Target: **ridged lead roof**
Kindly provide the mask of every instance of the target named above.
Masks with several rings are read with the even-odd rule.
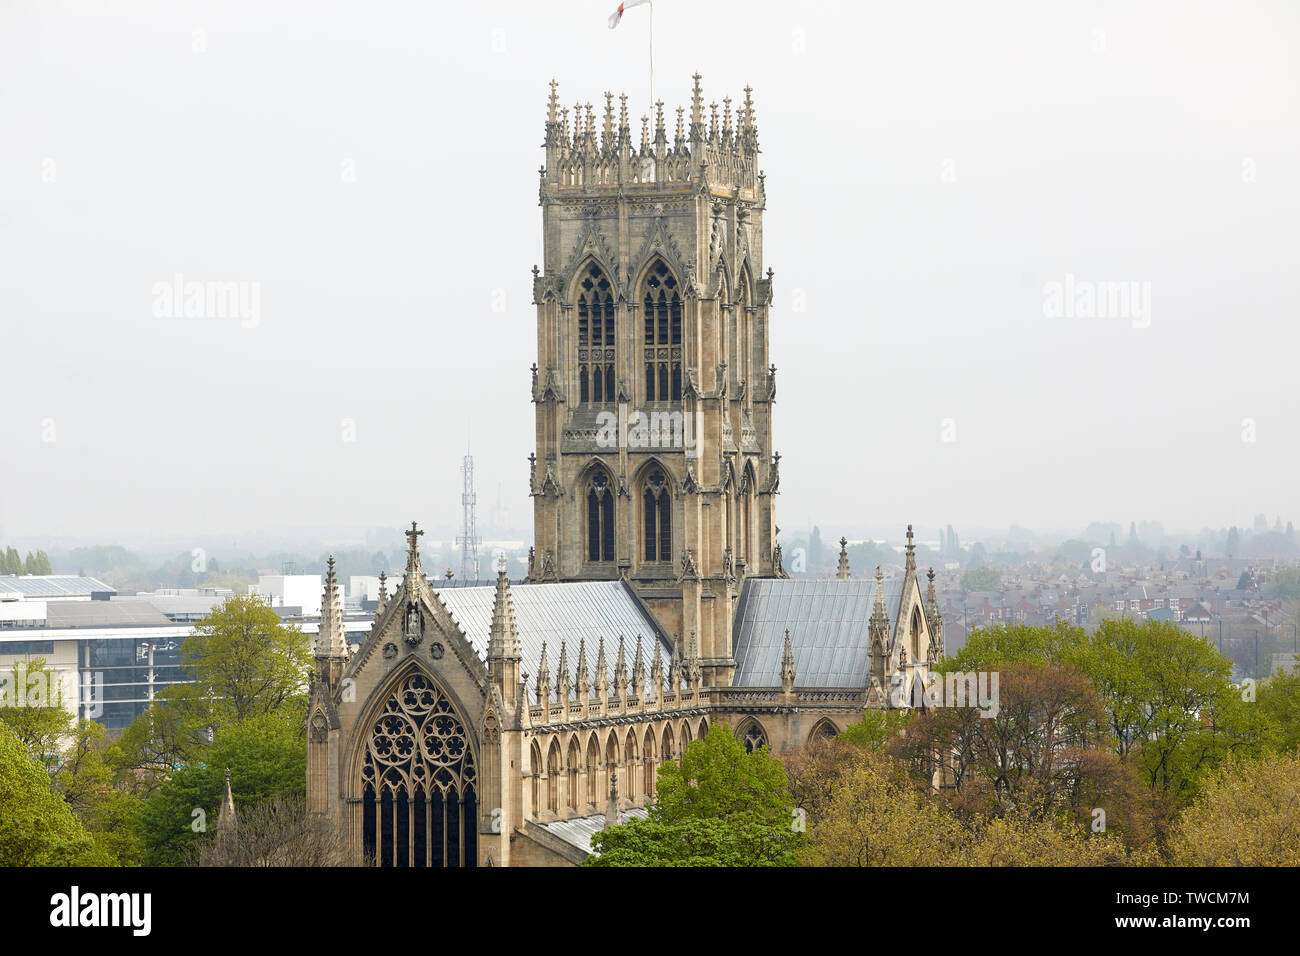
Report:
[[[874,605],[875,579],[790,580],[749,578],[744,583],[735,619],[734,644],[737,666],[733,687],[778,687],[782,685],[781,672],[785,631],[789,630],[795,669],[796,687],[865,687],[869,679],[869,642],[868,625]],[[899,578],[882,583],[891,631],[901,600],[903,581]]]
[[[594,687],[599,638],[604,636],[609,685],[613,688],[620,633],[624,638],[628,681],[631,688],[637,634],[642,636],[643,661],[648,682],[656,638],[660,641],[665,673],[672,653],[671,644],[662,634],[631,592],[619,581],[512,585],[510,589],[522,651],[522,672],[529,675],[530,692],[537,678],[542,644],[545,640],[554,695],[558,672],[561,640],[566,641],[571,681],[577,678],[579,637],[584,639],[590,679]],[[482,658],[486,659],[495,595],[494,586],[439,588],[436,593]]]

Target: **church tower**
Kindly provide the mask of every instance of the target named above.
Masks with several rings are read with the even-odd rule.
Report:
[[[734,668],[732,622],[740,582],[747,576],[784,576],[773,523],[779,459],[772,446],[772,408],[776,390],[768,343],[773,272],[764,270],[761,239],[766,186],[758,165],[758,130],[750,88],[734,108],[731,97],[707,105],[696,73],[689,110],[678,107],[671,144],[661,101],[640,122],[639,144],[634,143],[626,97],[606,93],[602,121],[589,103],[562,109],[553,80],[545,129],[545,164],[540,171],[544,266],[533,268],[538,344],[532,394],[536,409],[536,451],[530,458],[536,541],[529,577],[534,582],[626,579],[683,653],[695,641],[705,684],[729,684]]]

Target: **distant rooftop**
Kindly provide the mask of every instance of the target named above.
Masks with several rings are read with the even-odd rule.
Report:
[[[71,598],[87,598],[96,593],[116,594],[114,588],[95,578],[76,575],[0,575],[0,596],[17,595],[19,599],[40,598],[48,599]]]

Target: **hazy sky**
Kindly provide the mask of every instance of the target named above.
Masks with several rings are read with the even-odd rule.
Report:
[[[538,178],[548,79],[557,77],[565,104],[626,90],[635,116],[648,111],[647,9],[631,9],[615,32],[605,25],[616,0],[537,2],[2,2],[0,21],[0,538],[124,541],[297,526],[455,523],[468,426],[485,510],[500,496],[515,525],[531,525],[527,459],[534,431],[528,368],[536,356],[530,268],[542,258]],[[764,248],[776,282],[770,348],[780,376],[774,440],[783,457],[778,522],[787,529],[891,524],[1080,528],[1090,520],[1162,520],[1168,528],[1248,524],[1257,511],[1295,519],[1300,427],[1297,418],[1300,8],[1295,3],[1069,2],[772,3],[659,0],[654,10],[656,91],[671,118],[700,70],[708,102],[753,86],[768,190]],[[155,289],[179,273],[187,280],[243,282],[260,293],[258,318],[157,316]],[[1138,282],[1128,313],[1091,316],[1079,289],[1102,282]],[[1055,315],[1051,292],[1068,288],[1072,309]]]

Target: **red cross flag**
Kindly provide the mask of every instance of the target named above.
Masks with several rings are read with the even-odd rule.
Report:
[[[616,28],[620,22],[626,9],[643,5],[649,4],[652,0],[624,0],[624,2],[620,3],[616,11],[609,17],[608,24],[610,29]]]

